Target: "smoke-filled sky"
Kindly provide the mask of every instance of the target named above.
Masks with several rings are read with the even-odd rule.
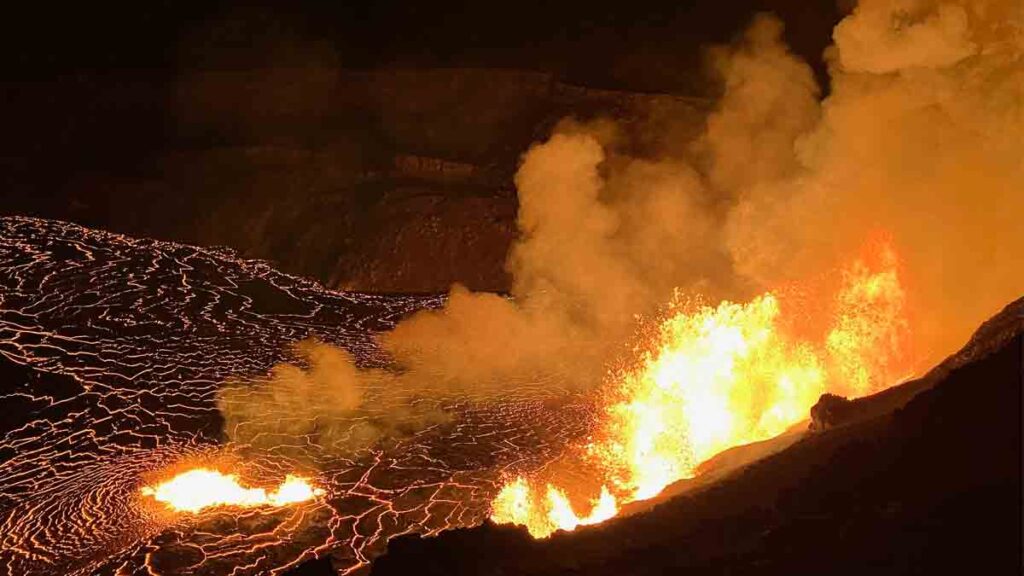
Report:
[[[755,16],[741,39],[710,51],[723,93],[701,134],[691,141],[663,140],[657,153],[634,154],[633,139],[650,127],[564,121],[549,138],[526,150],[516,177],[519,237],[506,262],[514,281],[511,299],[454,287],[444,310],[419,312],[381,339],[402,370],[394,374],[359,371],[342,352],[308,343],[299,350],[311,368],[278,367],[254,397],[248,387],[232,387],[221,397],[229,432],[261,410],[247,399],[269,396],[313,398],[329,389],[339,399],[337,413],[358,411],[360,388],[383,377],[402,381],[398,389],[429,395],[472,392],[476,396],[509,392],[518,382],[542,380],[581,390],[597,388],[616,358],[626,356],[642,318],[656,316],[678,292],[714,303],[724,298],[739,300],[842,268],[867,243],[884,236],[898,254],[915,346],[925,366],[958,348],[978,324],[1024,291],[1024,252],[1021,248],[1024,171],[1024,45],[1021,8],[1017,0],[863,0],[833,31],[834,44],[825,55],[831,86],[819,86],[809,64],[786,47],[781,19],[768,15]],[[319,403],[309,422],[329,410]]]

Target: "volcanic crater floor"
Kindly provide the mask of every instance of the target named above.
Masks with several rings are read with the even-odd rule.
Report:
[[[349,350],[363,367],[387,365],[373,338],[413,311],[442,306],[444,297],[343,293],[279,272],[266,262],[242,259],[229,250],[203,248],[113,234],[62,222],[19,217],[0,218],[0,575],[93,574],[277,574],[327,552],[338,569],[358,572],[385,549],[387,538],[406,533],[433,534],[445,529],[477,525],[487,517],[489,502],[508,473],[537,469],[558,458],[563,447],[586,432],[592,408],[546,382],[523,382],[504,398],[446,400],[440,407],[453,417],[448,421],[383,444],[344,453],[319,447],[314,437],[300,437],[272,451],[232,444],[224,436],[215,393],[227,379],[263,374],[276,363],[286,360],[288,344],[311,336]],[[313,501],[280,508],[218,508],[195,514],[170,512],[139,495],[142,485],[178,465],[230,461],[233,471],[253,482],[275,483],[293,471],[305,471],[327,494]],[[372,404],[351,422],[374,416]]]

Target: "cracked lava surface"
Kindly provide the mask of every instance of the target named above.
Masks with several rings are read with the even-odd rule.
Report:
[[[317,554],[331,553],[339,567],[357,572],[383,551],[388,537],[411,532],[429,534],[482,522],[507,473],[540,468],[558,458],[563,448],[585,432],[594,410],[582,400],[558,404],[538,400],[538,391],[555,387],[549,382],[524,383],[499,401],[477,402],[470,397],[443,406],[455,419],[399,440],[340,457],[301,437],[282,450],[242,450],[225,441],[215,401],[217,388],[229,377],[262,373],[285,357],[287,344],[311,335],[348,349],[365,367],[386,365],[372,338],[412,311],[443,304],[440,296],[388,296],[328,291],[318,284],[277,272],[268,263],[241,259],[231,252],[128,237],[55,221],[7,216],[0,219],[0,575],[45,574],[244,574],[280,572]],[[274,485],[296,470],[304,470],[325,494],[309,501],[283,507],[219,508],[177,515],[139,496],[149,480],[184,462],[230,462],[232,471],[262,485]]]

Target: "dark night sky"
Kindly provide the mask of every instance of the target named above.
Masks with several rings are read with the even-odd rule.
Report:
[[[777,12],[787,22],[787,38],[795,50],[816,65],[840,14],[834,0],[640,0],[611,3],[531,0],[476,2],[449,0],[428,3],[352,0],[328,2],[304,1],[256,6],[239,2],[176,2],[170,1],[73,3],[38,3],[9,10],[3,19],[3,48],[0,58],[7,79],[44,78],[69,74],[123,72],[160,75],[184,67],[253,67],[266,57],[257,47],[286,39],[317,43],[332,48],[342,66],[353,68],[389,66],[493,66],[551,71],[568,80],[595,86],[641,90],[687,90],[700,65],[700,46],[730,40],[758,10]]]

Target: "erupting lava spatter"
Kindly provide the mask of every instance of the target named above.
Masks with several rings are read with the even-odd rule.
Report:
[[[699,465],[723,450],[777,436],[807,417],[812,404],[827,390],[858,396],[895,383],[897,377],[907,373],[905,303],[892,247],[883,245],[875,267],[860,259],[842,272],[843,283],[832,306],[832,325],[821,344],[789,336],[780,319],[787,313],[783,298],[768,292],[744,304],[727,302],[695,309],[677,301],[671,305],[652,345],[635,366],[615,374],[609,381],[603,417],[589,443],[578,447],[577,458],[600,472],[601,489],[587,516],[576,515],[565,489],[545,482],[543,491],[521,476],[507,482],[492,504],[493,521],[525,525],[534,537],[545,537],[557,530],[573,530],[578,526],[598,523],[616,515],[620,504],[651,498],[675,481],[695,476]]]
[[[242,507],[263,506],[282,506],[310,500],[325,493],[323,489],[312,486],[306,478],[288,475],[276,490],[269,492],[262,488],[248,488],[241,485],[236,475],[222,473],[218,471],[204,468],[196,468],[180,474],[169,480],[152,487],[148,486],[142,488],[141,493],[165,504],[175,511],[197,512],[205,508],[216,506],[238,506]]]

